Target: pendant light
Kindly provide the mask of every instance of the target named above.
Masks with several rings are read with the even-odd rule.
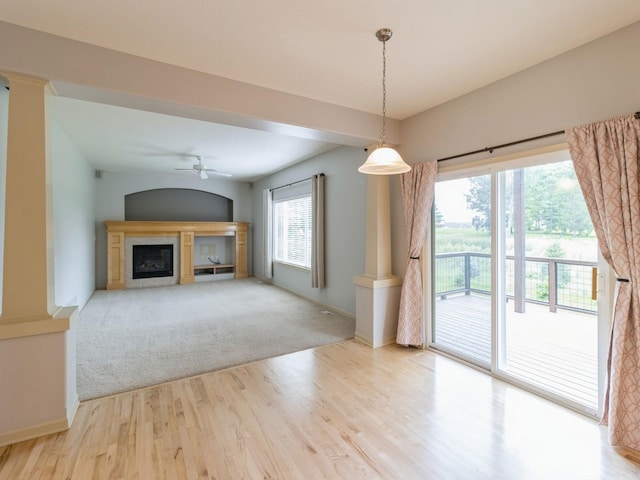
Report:
[[[382,175],[398,174],[410,171],[411,167],[404,162],[400,155],[392,146],[385,144],[386,122],[386,42],[392,37],[392,30],[387,28],[382,28],[376,32],[376,36],[383,45],[383,63],[382,86],[383,95],[382,114],[382,132],[380,136],[376,147],[369,155],[365,163],[358,168],[358,171],[365,174]]]

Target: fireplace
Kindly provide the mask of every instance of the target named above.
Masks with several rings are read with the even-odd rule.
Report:
[[[136,279],[162,277],[169,277],[173,276],[173,244],[164,244],[162,245],[133,245],[133,251],[132,278]]]

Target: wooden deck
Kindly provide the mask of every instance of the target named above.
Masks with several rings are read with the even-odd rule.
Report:
[[[507,305],[506,332],[506,363],[500,369],[511,375],[539,387],[596,410],[598,405],[597,370],[597,317],[592,315],[559,310],[555,313],[549,312],[547,307],[527,302],[525,313],[514,313],[512,304]],[[461,354],[474,362],[488,367],[491,362],[491,305],[489,297],[476,295],[459,295],[436,301],[436,327],[433,335],[435,346],[441,346],[452,352]]]

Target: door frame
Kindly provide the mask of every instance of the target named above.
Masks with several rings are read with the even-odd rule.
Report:
[[[432,328],[434,319],[433,282],[435,267],[433,260],[433,232],[435,228],[434,210],[435,202],[432,208],[431,223],[423,246],[421,258],[426,259],[422,264],[423,290],[423,326],[425,334],[424,348],[446,356],[523,389],[583,414],[595,418],[601,418],[604,394],[608,348],[615,291],[614,274],[598,252],[597,284],[598,300],[598,343],[597,347],[598,375],[598,407],[596,411],[525,382],[498,369],[498,355],[505,350],[496,348],[504,339],[496,320],[498,314],[500,293],[505,289],[503,275],[497,274],[504,265],[504,256],[495,254],[503,250],[502,236],[492,235],[491,243],[492,253],[492,291],[491,308],[492,315],[491,350],[491,365],[489,370],[445,350],[432,348],[433,342]],[[487,158],[466,162],[457,161],[441,162],[438,166],[436,182],[488,174],[491,175],[491,212],[497,211],[504,204],[504,185],[498,185],[499,172],[516,168],[523,168],[568,160],[568,144],[562,143],[549,146],[491,158]],[[492,232],[498,232],[505,220],[497,215],[492,215],[491,224]]]

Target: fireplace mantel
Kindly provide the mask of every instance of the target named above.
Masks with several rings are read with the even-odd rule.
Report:
[[[234,236],[236,261],[235,268],[235,278],[244,278],[248,277],[247,260],[247,238],[248,222],[170,222],[148,221],[106,221],[107,230],[108,260],[108,268],[107,289],[112,290],[125,288],[125,237],[149,237],[158,236],[169,237],[173,236],[179,237],[180,265],[179,284],[194,283],[194,236]]]

